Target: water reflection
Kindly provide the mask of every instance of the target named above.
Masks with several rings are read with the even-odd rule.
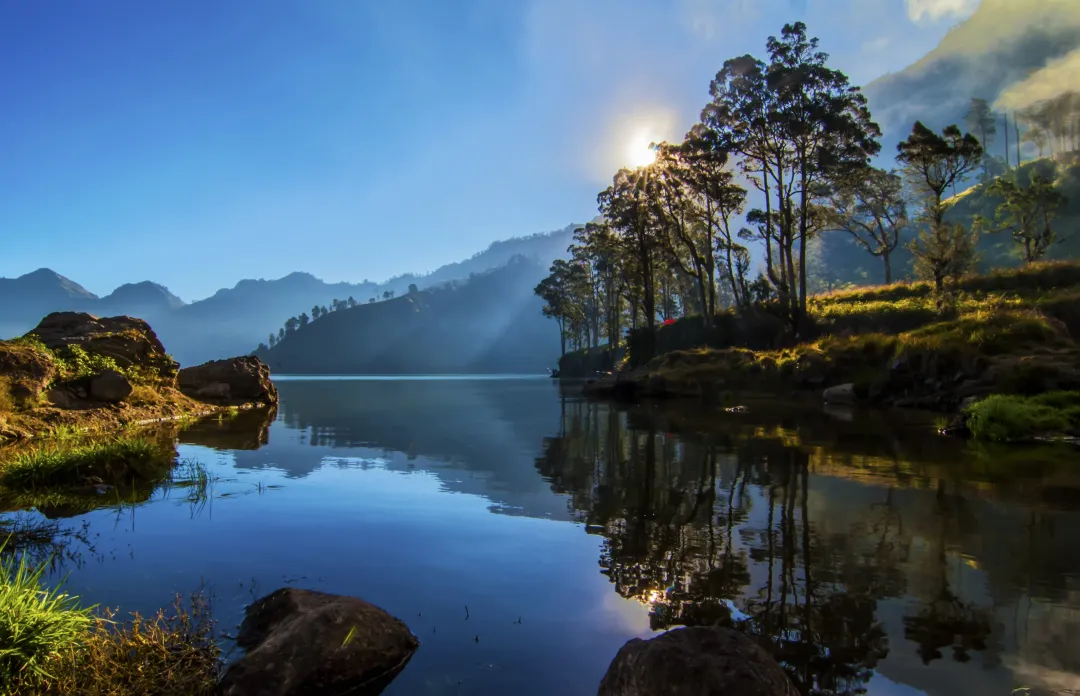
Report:
[[[622,412],[597,403],[566,402],[561,434],[547,440],[537,466],[557,492],[569,495],[581,521],[605,538],[600,565],[620,595],[648,603],[652,628],[717,624],[737,626],[771,648],[805,694],[850,694],[880,687],[883,676],[931,693],[969,693],[982,681],[991,693],[1010,693],[1010,686],[1080,687],[1080,637],[1076,621],[1080,520],[1075,505],[1078,477],[1069,453],[973,450],[957,442],[926,436],[926,429],[849,414],[838,420],[831,414],[769,404],[752,407],[747,415],[642,407]]]
[[[1074,451],[982,449],[934,436],[923,419],[891,413],[887,418],[793,403],[748,403],[748,412],[734,414],[668,404],[622,409],[580,400],[546,380],[381,380],[364,381],[282,381],[279,412],[253,412],[159,432],[183,457],[201,460],[217,480],[205,508],[188,504],[183,491],[133,489],[97,510],[41,500],[37,512],[0,512],[0,537],[17,531],[39,557],[64,545],[83,550],[59,571],[71,573],[72,589],[92,602],[150,612],[198,586],[213,592],[215,612],[229,631],[253,597],[287,583],[361,596],[399,615],[421,639],[424,646],[386,694],[591,694],[617,648],[629,638],[676,626],[721,624],[740,628],[771,648],[806,694],[1010,694],[1014,686],[1034,687],[1033,694],[1080,686],[1080,473]]]

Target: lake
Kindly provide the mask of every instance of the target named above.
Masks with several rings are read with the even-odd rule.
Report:
[[[215,478],[208,500],[192,502],[176,489],[157,491],[144,503],[92,511],[47,510],[67,548],[54,577],[69,572],[68,589],[91,602],[149,613],[201,587],[211,596],[220,631],[233,634],[248,602],[286,584],[363,597],[406,621],[423,645],[386,693],[392,696],[448,694],[591,695],[621,644],[674,626],[719,623],[772,639],[774,652],[806,694],[1011,694],[1016,686],[1040,693],[1080,687],[1080,455],[1069,449],[994,449],[937,437],[924,418],[862,413],[784,402],[748,402],[745,414],[674,402],[624,408],[581,400],[573,386],[544,379],[506,377],[494,379],[277,379],[282,403],[273,417],[247,413],[233,420],[200,422],[178,434],[178,456],[203,462]],[[39,512],[0,513],[6,524],[43,523]]]

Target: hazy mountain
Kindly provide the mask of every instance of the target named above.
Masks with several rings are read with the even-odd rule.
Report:
[[[873,115],[885,132],[883,155],[890,159],[895,155],[895,143],[907,136],[914,121],[919,120],[936,129],[952,123],[962,123],[972,97],[982,98],[994,103],[1011,87],[1024,82],[1034,73],[1080,48],[1080,3],[1076,0],[984,0],[972,16],[952,29],[934,50],[901,72],[885,75],[865,87]],[[995,155],[1004,156],[1004,139],[1002,135],[993,146]],[[1079,75],[1073,88],[1080,89]]]
[[[196,364],[210,359],[245,354],[280,328],[288,317],[311,312],[312,306],[330,305],[334,299],[347,300],[350,296],[365,304],[372,298],[380,300],[387,289],[403,296],[411,283],[423,288],[471,276],[505,264],[516,255],[547,264],[555,257],[565,256],[576,224],[561,230],[496,242],[467,260],[443,266],[429,274],[400,276],[381,283],[327,283],[310,274],[297,272],[275,280],[241,280],[233,288],[221,289],[210,297],[186,304],[163,286],[149,281],[121,286],[105,297],[98,297],[75,282],[45,268],[13,279],[0,278],[0,339],[20,335],[33,328],[44,315],[54,311],[84,311],[100,315],[128,314],[149,320],[169,352],[183,364]]]
[[[541,315],[542,301],[533,294],[534,287],[547,273],[548,263],[516,255],[505,266],[455,282],[381,302],[331,312],[286,335],[273,349],[260,349],[256,354],[270,365],[272,371],[289,374],[407,374],[540,372],[555,363],[560,348],[556,324]]]

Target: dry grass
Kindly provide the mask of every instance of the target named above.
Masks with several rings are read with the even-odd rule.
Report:
[[[179,596],[170,611],[161,611],[149,619],[134,613],[127,622],[116,622],[116,611],[107,610],[93,618],[88,629],[78,643],[56,651],[44,666],[48,675],[35,675],[16,685],[13,693],[46,696],[74,694],[85,696],[196,696],[213,693],[220,669],[220,651],[214,639],[213,625],[208,604],[200,594],[185,602]]]

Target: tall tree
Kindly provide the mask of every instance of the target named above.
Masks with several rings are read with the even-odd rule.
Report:
[[[310,321],[309,317],[306,313],[302,313],[298,318],[298,328],[307,326]]]
[[[990,192],[1000,197],[1002,201],[996,210],[994,231],[1009,232],[1020,251],[1021,256],[1027,264],[1039,260],[1058,239],[1052,222],[1059,216],[1066,199],[1055,187],[1053,182],[1037,173],[1033,173],[1027,186],[1023,186],[1013,179],[1004,177],[997,179],[991,187]]]
[[[748,303],[738,280],[740,260],[748,251],[736,241],[737,237],[732,220],[743,212],[747,196],[747,190],[736,182],[734,174],[728,167],[729,154],[706,127],[699,124],[688,133],[681,148],[686,167],[686,183],[696,200],[696,214],[701,224],[705,225],[704,235],[710,247],[704,259],[709,279],[707,312],[710,317],[715,313],[716,291],[714,278],[719,265],[725,275],[736,306],[743,307]],[[720,253],[720,263],[715,257]]]
[[[322,310],[320,306],[314,305],[311,311],[311,316],[312,320],[317,320],[321,315]]]
[[[977,136],[984,153],[988,153],[997,132],[997,118],[986,99],[978,98],[971,98],[969,108],[964,118],[967,129]],[[983,160],[983,180],[988,182],[991,177],[988,161]]]
[[[899,245],[901,231],[909,225],[906,199],[902,178],[895,173],[873,168],[866,172],[848,178],[838,183],[827,197],[827,227],[847,232],[863,248],[872,256],[881,258],[884,265],[885,284],[890,284],[893,278],[890,258]]]
[[[645,326],[650,333],[654,331],[657,317],[656,306],[658,267],[661,261],[661,253],[664,247],[662,231],[655,214],[656,207],[651,197],[655,183],[650,181],[652,173],[649,167],[636,170],[621,169],[615,176],[612,185],[598,195],[599,208],[612,232],[626,251],[629,260],[628,269],[641,289],[640,299]]]
[[[960,274],[970,267],[974,248],[968,232],[945,223],[944,217],[947,206],[944,199],[946,191],[978,167],[984,153],[982,146],[972,134],[963,134],[955,124],[947,127],[939,135],[920,122],[915,122],[910,137],[898,144],[897,160],[905,166],[905,175],[922,198],[922,220],[925,226],[911,246],[919,270],[934,280],[936,291],[940,294],[944,288],[944,279]]]
[[[740,156],[744,173],[764,195],[766,208],[757,217],[770,244],[775,241],[782,265],[783,281],[771,270],[770,277],[797,333],[806,311],[806,246],[815,223],[814,199],[820,186],[868,165],[869,159],[879,151],[880,130],[870,117],[865,97],[842,72],[827,67],[828,55],[818,50],[819,40],[808,37],[804,23],[786,24],[779,36],[768,40],[769,64],[747,56],[727,61],[710,86],[711,101],[702,114],[702,123],[712,130],[724,149]],[[798,243],[798,262],[793,251]]]

